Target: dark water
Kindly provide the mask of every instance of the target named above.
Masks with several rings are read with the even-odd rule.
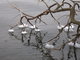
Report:
[[[37,60],[42,60],[42,57],[40,52],[34,48],[32,47],[23,46],[22,42],[16,39],[12,38],[8,35],[9,24],[13,25],[17,23],[16,22],[20,21],[19,20],[19,16],[18,18],[16,17],[19,12],[16,10],[10,7],[11,6],[7,3],[3,3],[5,4],[0,4],[0,60],[34,60],[32,59]],[[56,32],[57,34],[56,27],[56,22],[54,22],[51,18],[51,17],[48,18],[46,17],[42,19],[49,25],[46,25],[46,29],[45,26],[43,23],[39,24],[36,24],[40,26],[39,27],[44,31],[48,31],[49,32],[47,36],[44,40],[47,40],[54,36],[55,36]],[[40,6],[36,6],[35,4],[31,4],[27,3],[28,4],[19,2],[13,2],[17,4],[16,5],[20,8],[25,12],[32,15],[36,15],[41,12],[43,11],[41,10],[45,10],[44,7]],[[60,53],[56,52],[54,56],[56,57],[60,56]],[[64,53],[65,51],[65,55],[67,53],[68,47],[66,47]],[[59,42],[56,42],[60,44],[60,40]],[[66,38],[62,38],[60,39],[64,39]],[[80,56],[79,52],[78,55],[79,56]],[[77,50],[78,52],[80,51],[78,50]],[[58,17],[57,14],[56,16]],[[52,53],[54,53],[53,51]],[[53,29],[55,30],[52,30]]]

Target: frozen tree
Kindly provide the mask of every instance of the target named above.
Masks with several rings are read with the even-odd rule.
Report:
[[[51,54],[51,51],[58,50],[56,51],[61,51],[62,53],[62,58],[59,60],[65,60],[64,55],[64,49],[66,45],[72,46],[74,51],[73,54],[74,52],[74,56],[75,60],[77,60],[77,56],[76,51],[77,48],[80,48],[80,44],[76,41],[80,39],[80,20],[79,20],[75,17],[80,16],[79,14],[80,12],[80,1],[76,0],[68,0],[70,1],[66,0],[61,0],[63,1],[59,2],[55,0],[48,0],[52,2],[52,4],[47,4],[49,3],[45,0],[41,0],[38,2],[40,2],[44,3],[47,8],[47,9],[42,12],[41,13],[36,15],[37,16],[28,15],[28,14],[23,12],[22,10],[18,8],[14,5],[11,5],[11,6],[20,12],[20,19],[18,23],[19,24],[17,24],[13,26],[10,26],[12,27],[8,30],[11,35],[18,39],[22,38],[21,39],[24,44],[24,39],[28,41],[27,42],[26,45],[27,43],[29,47],[30,45],[34,47],[37,47],[42,54],[43,55],[49,57],[47,60],[55,60],[58,58],[54,58]],[[31,21],[35,21],[35,23],[36,25],[37,21],[39,21],[45,24],[45,25],[47,24],[42,18],[42,17],[50,15],[53,19],[53,21],[57,22],[57,28],[58,32],[56,36],[54,36],[50,39],[44,42],[43,43],[44,36],[45,38],[46,33],[42,32],[41,31],[37,26],[32,23]],[[67,33],[67,38],[65,42],[63,39],[63,43],[57,47],[54,47],[57,45],[57,41],[60,40],[61,37],[59,36],[63,34],[64,31],[66,35]],[[20,33],[22,37],[20,37],[18,38],[14,33],[14,28],[17,26],[19,28],[21,33]],[[61,12],[65,13],[67,11],[68,13],[67,14],[63,16],[58,16],[61,18],[55,19],[57,18],[53,15],[56,13],[60,13]],[[67,16],[66,22],[65,26],[64,24],[63,26],[59,20],[63,17],[66,16]],[[68,55],[67,59],[69,60],[71,57],[70,55],[71,51],[71,47],[70,46],[69,53],[66,55]],[[32,37],[35,37],[35,41],[36,39],[35,43],[32,43],[30,42]],[[25,17],[26,21],[27,22],[29,23],[27,24],[26,25],[23,21],[25,20],[23,20]],[[53,44],[50,44],[50,42],[53,42]],[[29,32],[26,31],[29,30]],[[29,33],[28,34],[28,35],[25,34]],[[74,32],[75,30],[75,34]]]

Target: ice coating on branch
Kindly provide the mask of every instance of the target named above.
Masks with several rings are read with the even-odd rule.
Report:
[[[42,31],[39,29],[35,29],[36,32]]]
[[[66,26],[64,29],[65,33],[66,32],[69,30],[71,32],[75,31],[74,30],[74,25],[69,25],[71,26]]]
[[[57,27],[59,30],[63,28],[65,26],[63,25],[58,25]]]
[[[34,25],[33,26],[29,26],[29,28],[34,29],[37,27]]]
[[[14,31],[14,29],[9,29],[8,32],[13,33]]]
[[[76,48],[80,48],[80,44],[76,42],[74,46],[74,43],[73,42],[69,42],[68,45],[71,46],[72,46]]]
[[[67,43],[69,44],[67,45],[72,46],[76,48],[80,48],[80,44],[78,43],[76,41],[74,46],[74,42],[71,41],[71,39],[68,40],[72,42]]]
[[[24,35],[28,33],[29,32],[24,31],[20,32]]]
[[[22,24],[17,26],[20,28],[25,28],[29,26],[26,24]]]
[[[45,44],[45,48],[49,49],[53,49],[54,47],[54,45],[47,43]]]

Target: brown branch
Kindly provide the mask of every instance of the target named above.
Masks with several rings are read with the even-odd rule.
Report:
[[[44,15],[48,15],[50,11],[48,10],[47,10],[43,12],[34,17],[30,18],[28,18],[28,20],[32,20],[38,17],[40,17]],[[59,12],[70,11],[70,8],[66,8],[62,9],[56,10],[51,10],[51,13],[55,13]]]

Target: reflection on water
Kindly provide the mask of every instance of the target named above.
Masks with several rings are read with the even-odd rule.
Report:
[[[0,13],[0,17],[1,21],[0,22],[0,32],[1,30],[0,35],[0,59],[3,60],[24,60],[28,59],[29,60],[34,60],[32,59],[37,60],[35,59],[39,60],[43,60],[41,59],[46,60],[53,60],[57,58],[58,58],[58,60],[62,59],[62,54],[63,56],[62,52],[63,53],[65,54],[64,58],[66,59],[64,60],[67,60],[67,56],[66,55],[68,54],[69,48],[68,46],[65,47],[63,51],[54,51],[56,50],[52,51],[54,50],[51,51],[45,48],[44,47],[43,41],[44,43],[47,39],[48,40],[57,34],[58,31],[56,31],[56,23],[52,22],[52,19],[50,23],[50,20],[49,22],[50,18],[43,18],[44,21],[46,21],[46,23],[50,24],[45,26],[42,22],[41,25],[40,24],[36,24],[39,25],[39,28],[41,28],[42,32],[35,33],[34,30],[32,33],[32,30],[27,31],[29,32],[29,33],[25,35],[23,35],[20,33],[21,31],[20,29],[16,29],[17,32],[14,32],[15,34],[12,33],[12,34],[9,33],[11,36],[9,36],[7,31],[9,29],[8,25],[9,27],[9,24],[15,24],[15,20],[16,21],[20,18],[15,19],[11,19],[15,17],[13,16],[16,16],[18,12],[15,10],[11,8],[10,9],[8,4],[0,4],[0,9],[1,7]],[[24,8],[24,11],[28,11],[26,12],[32,14],[34,15],[34,13],[36,13],[35,16],[38,12],[39,13],[42,9],[42,7],[40,11],[40,9],[38,9],[40,7],[37,7],[37,6],[33,9],[34,4],[33,6],[31,5],[27,5],[30,7],[26,7],[26,2],[25,4],[23,3],[18,3],[17,5],[22,8]],[[59,37],[63,37],[58,40],[60,41],[57,41],[58,47],[61,43],[62,45],[63,40],[67,40],[65,39],[66,35],[67,34],[65,34],[63,32],[64,36],[62,35]],[[79,52],[80,52],[78,48],[77,50],[77,54],[78,60],[80,59],[79,56],[80,55]],[[73,50],[70,54],[70,56],[68,58],[73,56]],[[69,60],[73,60],[75,58],[72,58]],[[31,8],[29,9],[25,10],[27,9],[25,8]],[[37,9],[37,12],[36,11],[36,7]],[[31,11],[31,13],[30,13],[30,9]],[[45,32],[49,31],[48,32],[48,33]],[[54,42],[53,40],[52,44]],[[34,11],[33,13],[32,10],[33,11]],[[72,49],[71,47],[70,49]],[[46,33],[43,33],[44,32]]]

